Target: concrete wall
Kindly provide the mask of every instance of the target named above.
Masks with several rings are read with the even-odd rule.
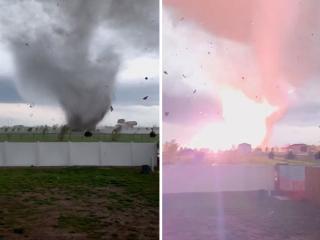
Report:
[[[167,165],[163,166],[163,192],[166,193],[200,192],[211,192],[234,191],[242,191],[267,190],[274,190],[274,166],[244,165],[219,165],[213,166],[205,164],[177,164],[175,165]]]
[[[146,164],[152,166],[156,161],[156,148],[155,144],[149,143],[121,143],[99,142],[90,143],[86,142],[61,142],[57,143],[49,142],[19,143],[13,142],[0,142],[0,166],[73,166],[140,166]]]

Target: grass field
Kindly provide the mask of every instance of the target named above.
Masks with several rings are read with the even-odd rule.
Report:
[[[37,141],[46,142],[69,141],[76,142],[95,142],[99,141],[106,142],[155,142],[159,141],[159,136],[152,138],[147,134],[119,134],[113,137],[112,134],[95,134],[91,137],[86,137],[82,135],[78,134],[66,134],[63,140],[59,140],[58,135],[56,134],[31,134],[33,133],[27,134],[17,134],[11,133],[9,134],[0,134],[0,142],[6,141],[11,142],[33,142]]]
[[[291,200],[281,201],[262,193],[260,190],[256,192],[235,192],[213,193],[194,193],[164,194],[163,199],[163,228],[164,230],[163,235],[166,240],[173,240],[180,239],[187,240],[202,239],[219,240],[223,239],[230,240],[282,240],[286,239],[291,240],[320,240],[320,208],[305,201],[295,201]]]
[[[141,175],[138,168],[7,168],[0,170],[0,239],[30,239],[34,240],[41,239],[143,239],[158,239],[159,174]]]

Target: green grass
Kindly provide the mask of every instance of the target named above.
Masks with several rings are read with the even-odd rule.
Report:
[[[151,138],[148,134],[119,134],[114,137],[110,134],[95,134],[91,137],[85,137],[79,134],[66,134],[62,141],[83,142],[95,142],[99,141],[106,142],[155,142],[159,141],[159,135],[155,138]],[[57,134],[24,134],[11,133],[7,134],[0,134],[0,142],[6,141],[11,142],[33,142],[37,141],[46,142],[55,142],[60,141]]]
[[[83,194],[90,194],[90,192],[96,188],[111,186],[123,188],[127,192],[128,196],[142,198],[149,204],[155,206],[158,204],[159,192],[159,183],[158,174],[143,175],[139,173],[139,169],[133,168],[106,168],[84,167],[56,168],[34,168],[6,168],[0,169],[0,195],[5,194],[13,195],[23,192],[31,192],[58,188],[63,191],[63,190],[68,191],[71,197],[77,197]]]
[[[10,240],[19,233],[14,229],[22,229],[23,234],[27,234],[30,238],[45,234],[49,231],[58,238],[69,234],[70,240],[73,234],[85,234],[86,239],[99,239],[107,234],[124,239],[156,239],[158,235],[159,181],[159,176],[157,172],[148,175],[140,174],[140,168],[107,168],[85,167],[51,168],[0,168],[0,235]],[[153,229],[151,235],[149,229]]]

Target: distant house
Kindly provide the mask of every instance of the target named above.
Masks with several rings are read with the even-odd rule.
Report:
[[[242,143],[238,145],[238,147],[237,151],[240,153],[244,154],[251,153],[252,149],[251,145],[247,143]]]
[[[306,144],[292,144],[287,147],[287,152],[291,152],[296,155],[307,155],[309,152],[309,146]]]

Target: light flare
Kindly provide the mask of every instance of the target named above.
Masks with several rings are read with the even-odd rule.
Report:
[[[225,150],[229,149],[234,145],[244,142],[252,144],[254,146],[258,146],[262,144],[267,132],[267,119],[278,110],[277,107],[271,105],[264,99],[252,100],[239,90],[233,89],[229,87],[224,87],[219,90],[219,93],[223,111],[222,116],[222,121],[210,123],[208,124],[198,132],[192,140],[190,146],[197,148],[209,148],[215,150]]]

